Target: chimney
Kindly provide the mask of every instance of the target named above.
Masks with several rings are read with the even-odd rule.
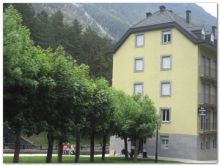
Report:
[[[190,21],[191,18],[191,14],[190,16],[191,10],[186,10],[186,22],[189,24],[191,20]]]
[[[146,18],[148,18],[153,14],[151,12],[147,12],[146,14]]]
[[[160,7],[160,12],[161,12],[165,11],[166,7],[164,6],[160,6],[159,9]]]
[[[217,28],[216,26],[212,26],[212,33],[213,33],[215,40],[216,38],[216,34],[217,36],[216,32]]]

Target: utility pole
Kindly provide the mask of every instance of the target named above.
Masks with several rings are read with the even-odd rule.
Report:
[[[157,123],[156,132],[156,145],[155,158],[155,163],[159,162],[158,161],[158,125]]]

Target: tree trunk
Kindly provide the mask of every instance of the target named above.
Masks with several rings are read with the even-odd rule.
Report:
[[[59,139],[58,146],[58,158],[57,162],[60,163],[62,163],[63,147],[63,140],[61,139]]]
[[[80,132],[78,129],[76,132],[76,145],[75,158],[75,163],[78,163],[79,162],[80,150]]]
[[[125,155],[125,159],[128,159],[128,152],[127,141],[127,137],[125,135],[124,139],[124,143]]]
[[[16,132],[15,147],[14,154],[13,163],[19,163],[19,159],[20,147],[20,141],[21,131],[20,130]]]
[[[94,132],[91,132],[90,141],[90,162],[94,162]]]
[[[102,152],[102,160],[106,160],[105,159],[106,145],[106,143],[107,135],[105,134],[103,135],[103,139]]]
[[[134,161],[137,161],[138,151],[139,139],[135,139],[135,148],[134,157]]]
[[[47,152],[46,163],[51,163],[52,157],[53,148],[54,138],[52,132],[49,131],[47,135],[48,143],[48,148]]]

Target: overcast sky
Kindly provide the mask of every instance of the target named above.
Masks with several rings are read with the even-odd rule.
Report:
[[[217,3],[195,3],[204,9],[209,13],[214,16],[217,17]]]

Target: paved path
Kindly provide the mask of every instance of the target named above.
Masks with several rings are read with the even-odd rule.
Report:
[[[180,159],[174,158],[162,157],[158,157],[158,160],[168,160],[181,162],[186,163],[192,163],[207,164],[214,164],[215,162],[215,164],[219,162],[216,160],[203,161],[199,161],[186,159]],[[148,156],[148,158],[155,159],[155,156]]]

